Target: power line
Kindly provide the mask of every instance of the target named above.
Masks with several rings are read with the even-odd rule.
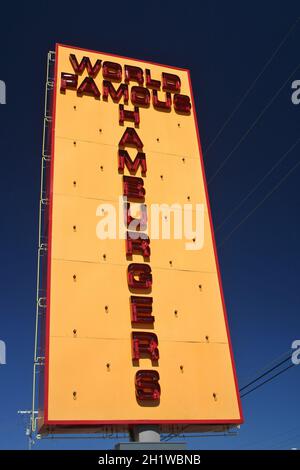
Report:
[[[252,448],[258,444],[260,446],[266,442],[272,441],[273,440],[279,437],[279,438],[287,435],[291,433],[299,430],[299,425],[284,431],[268,437],[268,438],[261,440],[256,440],[249,443],[245,446],[243,446],[243,449],[247,449]]]
[[[288,357],[284,357],[287,353],[284,353],[280,358],[276,360],[271,363],[272,367],[269,367],[260,372],[258,376],[253,379],[245,385],[238,390],[241,392],[248,388],[250,386],[257,382],[264,377],[265,377],[289,360],[291,360],[292,355],[292,351],[288,351]],[[249,393],[250,393],[266,383],[267,383],[294,365],[295,364],[292,364],[288,367],[278,372],[277,374],[273,375],[263,382],[262,382],[247,392],[243,393],[241,396],[241,398]]]
[[[300,137],[284,154],[272,167],[247,194],[239,203],[225,218],[216,228],[216,232],[220,230],[221,228],[237,211],[249,198],[261,185],[274,170],[289,154],[298,144],[300,141]]]
[[[291,355],[291,350],[288,350],[276,359],[267,364],[264,368],[260,369],[254,373],[253,372],[252,377],[249,377],[249,381],[250,379],[251,381],[253,376],[255,377],[258,375],[262,374],[275,365],[280,361],[284,359],[286,356],[290,357]],[[246,380],[245,381],[246,383]]]
[[[300,163],[300,161],[298,161],[285,175],[273,188],[272,190],[268,192],[266,196],[244,217],[233,229],[228,235],[218,246],[218,248],[219,248],[225,244],[225,243],[246,220],[264,203],[281,185],[288,177],[292,172],[296,170]]]
[[[238,436],[237,432],[226,432],[228,433],[223,433],[199,434],[189,434],[189,435],[181,433],[177,434],[169,434],[165,436],[162,440],[162,441],[166,442],[176,437],[177,438],[181,437],[184,438],[200,438],[219,437],[229,437]]]
[[[255,387],[249,391],[244,393],[245,394],[241,395],[241,398],[243,398],[249,394],[253,392],[267,383],[268,383],[277,377],[291,368],[294,367],[294,364],[292,364],[290,365],[276,374],[271,377],[263,382],[259,384]]]
[[[252,385],[265,376],[272,372],[288,360],[290,360],[292,355],[289,350],[289,356],[272,367],[263,373],[262,373],[256,378],[252,380],[247,384],[240,389],[240,392]],[[242,398],[249,394],[253,392],[267,383],[271,382],[274,379],[295,365],[292,364],[273,375],[250,390],[242,394],[241,397]],[[164,441],[168,441],[174,438],[179,436],[181,434],[175,434],[170,433],[165,436],[162,440]],[[189,425],[188,425],[183,428],[182,433],[188,429]],[[230,433],[224,434],[222,436],[228,436],[232,434]],[[279,359],[280,359],[288,353],[284,353]],[[220,436],[220,433],[215,435]],[[272,364],[276,361],[272,361],[274,362],[270,364]],[[209,435],[206,437],[210,437]]]
[[[295,439],[300,438],[300,434],[298,434],[291,436],[291,437],[279,442],[280,443],[275,444],[275,446],[270,447],[270,450],[280,449],[280,447],[282,447],[285,443],[290,442],[290,441]]]
[[[250,93],[253,89],[256,84],[265,71],[289,37],[299,21],[299,17],[295,23],[291,26],[286,34],[273,53],[269,59],[265,64],[260,72],[251,84],[238,103],[235,107],[230,115],[221,127],[214,138],[208,145],[204,152],[205,156],[213,146],[228,124],[232,119]]]
[[[222,169],[230,158],[240,146],[243,142],[265,113],[270,107],[276,99],[286,85],[291,79],[300,66],[300,62],[297,66],[281,86],[269,101],[253,122],[242,136],[234,147],[225,158],[212,176],[208,181],[208,185],[212,182]]]
[[[240,387],[240,392],[247,388],[251,385],[253,384],[273,371],[281,365],[290,360],[292,355],[291,355],[285,359],[267,371],[256,378],[254,379],[250,382],[241,388]]]

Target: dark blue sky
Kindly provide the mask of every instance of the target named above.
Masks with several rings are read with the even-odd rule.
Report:
[[[292,80],[300,79],[300,22],[294,30],[231,121],[207,153],[205,152],[230,114],[299,15],[299,1],[249,2],[217,1],[203,2],[174,0],[154,3],[104,2],[8,2],[1,5],[1,57],[0,78],[7,84],[7,105],[0,105],[1,205],[1,254],[0,339],[7,343],[7,365],[0,367],[0,448],[26,448],[23,422],[17,415],[17,409],[30,409],[35,306],[39,187],[46,60],[48,51],[53,50],[56,42],[187,68],[191,71],[206,170],[208,180],[282,86],[281,91],[209,186],[214,223],[217,227],[239,202],[277,161],[299,138],[300,106],[293,105],[290,98]],[[290,349],[292,341],[300,338],[299,240],[300,234],[299,209],[299,165],[279,187],[230,237],[218,250],[240,387],[267,364]],[[237,437],[194,439],[190,441],[190,448],[300,447],[299,369],[295,367],[243,400],[245,422]],[[217,243],[221,243],[299,160],[300,143],[264,182],[261,186],[216,234]],[[42,441],[38,448],[105,448],[114,445],[111,441]]]

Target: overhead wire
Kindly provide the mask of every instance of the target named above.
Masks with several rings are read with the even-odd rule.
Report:
[[[241,395],[241,398],[243,398],[256,390],[266,384],[273,380],[277,377],[285,372],[291,368],[296,366],[294,364],[290,364],[289,366],[280,371],[276,374],[259,384],[252,389],[248,391]]]
[[[290,360],[292,355],[290,355],[290,356],[283,360],[273,367],[256,378],[241,388],[240,387],[240,392],[244,390],[258,381],[262,378],[269,374],[271,372],[272,372],[283,364],[289,360]]]
[[[261,185],[267,178],[283,161],[298,144],[300,142],[300,138],[284,153],[268,171],[253,187],[241,200],[235,207],[223,220],[216,228],[216,232],[220,230],[226,223],[237,211],[249,198]]]
[[[257,449],[257,445],[261,446],[267,442],[271,441],[277,438],[280,438],[289,434],[292,432],[293,433],[298,431],[299,429],[299,425],[293,427],[280,432],[261,440],[256,440],[251,442],[246,445],[243,445],[242,449],[249,449],[253,448]]]
[[[204,152],[204,155],[208,155],[207,154],[213,146],[226,127],[231,121],[233,117],[239,109],[255,86],[258,81],[268,67],[276,56],[287,40],[298,23],[300,18],[298,18],[291,26],[279,44],[266,62],[262,69],[253,81],[244,94],[227,119],[223,124],[213,139],[208,145]]]
[[[288,77],[272,97],[268,102],[252,123],[244,133],[233,148],[229,153],[222,161],[218,168],[208,180],[208,184],[211,184],[215,178],[223,168],[228,161],[244,141],[249,134],[270,107],[274,102],[286,85],[291,79],[300,67],[300,62],[297,66]]]
[[[281,42],[263,68],[247,90],[229,117],[222,126],[213,140],[208,146],[204,152],[205,156],[238,110],[268,66],[270,64],[290,35],[299,21],[299,17],[296,22],[291,27]],[[273,96],[241,138],[232,150],[223,161],[216,171],[208,181],[209,185],[221,170],[232,155],[235,152],[272,104],[290,79],[299,68],[300,64],[297,65],[297,66]],[[217,228],[217,230],[225,223],[262,183],[295,147],[300,142],[300,137],[275,164],[243,199],[239,204],[226,218]],[[236,226],[219,246],[223,245],[227,240],[243,222],[247,220],[255,211],[285,180],[298,166],[300,163],[299,161],[275,186],[251,212]],[[243,394],[240,396],[242,398],[268,383],[295,365],[292,364],[287,367]],[[242,391],[252,385],[290,359],[291,355],[256,378],[240,389]],[[163,441],[168,441],[179,435],[177,434],[169,434],[164,437]],[[229,434],[224,434],[220,436],[226,436]],[[185,431],[188,427],[187,425],[184,429]]]
[[[240,226],[251,217],[262,204],[275,192],[292,173],[297,169],[300,164],[300,161],[298,161],[279,181],[267,194],[246,216],[240,221],[218,245],[218,249],[219,248],[225,244],[231,237]]]
[[[270,447],[269,448],[270,450],[274,450],[282,448],[283,445],[292,440],[300,438],[300,434],[299,433],[297,434],[292,436],[282,441],[281,441]],[[298,443],[298,447],[300,447],[300,440]],[[284,447],[286,447],[285,445]]]
[[[292,354],[291,351],[287,351],[287,352],[280,356],[279,358],[272,361],[267,370],[265,368],[260,371],[258,376],[251,380],[247,384],[240,388],[239,392],[243,392],[244,390],[260,380],[261,379],[275,370],[286,362],[291,359]],[[252,393],[259,388],[275,379],[277,377],[288,370],[294,366],[294,364],[290,364],[289,366],[279,371],[278,373],[274,374],[270,377],[249,390],[241,394],[241,398],[243,398],[249,394]],[[175,433],[170,433],[163,437],[162,441],[168,441],[174,438],[184,434],[184,432],[189,428],[189,424],[183,428],[182,432],[177,434]],[[211,437],[220,436],[227,436],[234,435],[234,433],[225,433],[221,434],[211,435]],[[288,354],[288,357],[284,357]]]
[[[261,374],[262,374],[275,365],[280,361],[282,361],[284,358],[292,356],[291,355],[291,351],[290,349],[284,353],[277,358],[273,360],[265,366],[254,373],[251,374],[251,377],[248,376],[246,381],[245,379],[244,382],[248,383],[249,381],[253,380],[253,377],[255,377]]]

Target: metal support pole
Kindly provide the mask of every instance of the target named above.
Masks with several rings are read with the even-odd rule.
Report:
[[[115,450],[187,450],[186,442],[161,442],[160,437],[160,425],[136,425],[130,432],[130,442],[119,443],[115,445]]]
[[[160,429],[158,425],[138,425],[140,426],[135,426],[132,433],[133,441],[134,442],[141,442],[146,443],[144,442],[153,443],[160,442]]]

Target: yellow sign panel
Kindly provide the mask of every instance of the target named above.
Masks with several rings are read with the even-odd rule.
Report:
[[[56,49],[56,61],[50,191],[48,257],[45,392],[42,431],[89,427],[126,429],[136,423],[159,423],[164,430],[189,424],[191,431],[205,425],[238,424],[242,418],[214,241],[201,152],[189,75],[187,70],[58,45]],[[200,220],[200,230],[193,230],[193,224]]]

